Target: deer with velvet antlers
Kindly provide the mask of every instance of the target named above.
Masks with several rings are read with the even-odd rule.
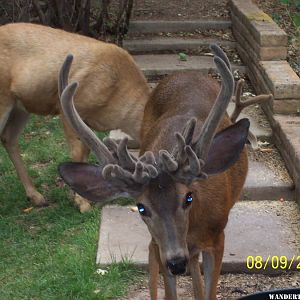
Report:
[[[25,168],[18,145],[18,138],[26,124],[30,113],[41,115],[59,115],[63,123],[66,137],[69,145],[71,157],[75,161],[86,161],[89,153],[89,148],[82,143],[61,112],[57,86],[57,78],[61,65],[67,54],[71,52],[75,57],[70,75],[70,79],[81,82],[76,98],[76,107],[82,118],[92,128],[98,131],[121,129],[138,141],[145,104],[149,97],[150,91],[145,78],[128,53],[115,45],[106,43],[87,37],[44,26],[33,24],[18,23],[0,26],[0,139],[10,158],[25,189],[27,197],[37,206],[47,205],[46,199],[35,187]],[[75,201],[82,212],[90,208],[89,202],[76,194]]]
[[[218,46],[212,45],[214,60],[222,79],[221,89],[214,79],[192,72],[180,72],[163,79],[152,93],[145,108],[141,131],[141,146],[140,155],[137,159],[126,149],[127,138],[118,143],[110,138],[100,141],[85,123],[81,119],[72,102],[79,85],[75,82],[68,84],[68,64],[62,67],[59,82],[62,108],[67,119],[86,145],[92,149],[99,162],[99,166],[85,163],[65,163],[59,166],[59,172],[66,183],[76,192],[92,201],[104,203],[120,196],[129,195],[136,199],[138,210],[152,237],[149,247],[150,299],[157,299],[157,283],[159,271],[163,273],[166,299],[177,299],[176,286],[176,275],[185,273],[188,267],[192,278],[195,299],[216,299],[217,283],[221,268],[224,246],[224,232],[230,209],[239,198],[247,173],[248,161],[245,147],[249,126],[249,119],[243,119],[233,124],[225,111],[234,91],[234,81],[227,56]],[[199,256],[202,251],[205,289],[203,285],[199,262]]]

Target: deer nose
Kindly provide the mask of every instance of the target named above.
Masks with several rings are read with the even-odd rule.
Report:
[[[177,257],[167,261],[167,266],[170,271],[173,275],[178,275],[182,274],[186,272],[187,259],[184,257]]]

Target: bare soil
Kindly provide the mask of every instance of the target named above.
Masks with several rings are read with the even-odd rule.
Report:
[[[228,0],[211,0],[207,1],[201,0],[174,0],[170,1],[152,0],[136,0],[134,4],[133,19],[140,20],[140,19],[145,20],[155,19],[166,20],[183,20],[205,18],[229,18],[229,11],[227,5]]]

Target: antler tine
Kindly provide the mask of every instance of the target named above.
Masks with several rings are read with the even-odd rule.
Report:
[[[137,160],[129,153],[127,146],[128,142],[128,138],[126,137],[120,141],[120,142],[118,146],[117,151],[118,156],[120,165],[125,168],[133,170],[136,166],[136,164]]]
[[[71,66],[73,60],[73,56],[74,55],[70,54],[68,55],[67,55],[61,68],[59,74],[58,87],[58,91],[59,97],[60,97],[63,91],[68,84],[68,79]]]
[[[243,78],[237,81],[235,96],[232,98],[234,98],[235,106],[234,110],[230,118],[233,123],[236,122],[237,119],[241,112],[244,108],[253,104],[262,103],[267,102],[272,100],[273,96],[272,94],[264,95],[260,95],[256,96],[244,101],[241,101],[242,90],[245,82]]]
[[[183,130],[182,134],[178,132],[174,133],[177,140],[177,144],[173,149],[171,153],[171,154],[179,163],[184,162],[185,158],[186,158],[185,153],[185,148],[183,148],[187,145],[191,145],[193,137],[195,128],[196,126],[196,118],[191,118],[186,124]]]
[[[226,64],[230,71],[231,71],[231,65],[229,60],[227,56],[221,48],[216,44],[212,44],[211,46],[210,44],[210,48],[214,55],[217,57],[221,58]]]
[[[82,120],[79,115],[74,106],[73,98],[76,92],[78,86],[78,82],[74,82],[65,87],[60,98],[61,102],[62,109],[67,119],[79,136],[83,141],[95,154],[98,160],[101,165],[105,165],[109,163],[114,163],[115,161],[114,157],[108,149],[98,138],[95,134]]]
[[[234,88],[234,80],[232,74],[230,70],[227,66],[226,62],[219,57],[215,57],[214,61],[220,74],[222,78],[222,82],[221,89],[213,107],[210,112],[203,126],[198,140],[194,148],[197,155],[199,159],[205,160],[208,154],[209,149],[215,132],[220,122],[226,111],[226,109],[230,101],[233,94]]]
[[[161,166],[161,168],[165,171],[169,173],[175,172],[178,168],[178,163],[172,156],[168,151],[164,150],[160,150],[159,153],[159,159]]]

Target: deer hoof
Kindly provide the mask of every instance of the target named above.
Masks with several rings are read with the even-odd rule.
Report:
[[[85,199],[78,195],[75,195],[75,199],[74,200],[75,204],[79,207],[80,212],[83,213],[90,211],[92,208],[92,207],[89,202],[89,201]]]
[[[35,193],[30,195],[29,197],[28,195],[28,199],[30,199],[30,201],[35,205],[33,206],[40,207],[45,207],[49,206],[49,204],[44,197],[40,193],[36,191]]]

